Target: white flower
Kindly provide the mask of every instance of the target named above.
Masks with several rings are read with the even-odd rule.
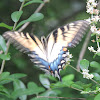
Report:
[[[92,74],[87,73],[90,71],[86,69],[83,69],[82,75],[83,73],[83,78],[90,79],[91,79],[95,76]]]
[[[92,52],[97,52],[93,49],[95,48],[91,46],[92,47],[88,47],[89,51]]]
[[[100,46],[97,51],[97,53],[100,53]]]
[[[100,93],[100,88],[98,90]]]
[[[93,74],[89,74],[89,79],[91,79],[95,76]]]
[[[98,22],[100,19],[100,18],[97,14],[95,17],[94,15],[91,19],[92,22]]]
[[[90,17],[87,19],[85,20],[89,22],[89,24],[91,24],[91,20]]]
[[[94,0],[88,0],[89,3],[94,3],[96,1]]]
[[[67,58],[72,58],[73,57],[72,54],[71,54],[68,52],[70,51],[66,52]]]
[[[91,26],[91,29],[90,29],[94,34],[97,30],[97,29],[95,25]]]
[[[93,9],[94,9],[91,5],[87,10],[86,12],[92,14],[93,14]]]
[[[97,30],[95,33],[99,35],[100,35],[100,30]]]

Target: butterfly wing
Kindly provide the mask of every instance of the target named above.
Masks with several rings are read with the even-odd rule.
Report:
[[[40,68],[47,69],[48,69],[48,64],[45,52],[44,47],[41,41],[34,35],[35,36],[30,35],[27,33],[25,34],[21,32],[19,33],[20,32],[15,32],[7,31],[9,32],[5,32],[3,35],[4,39],[5,37],[6,39],[11,41],[11,43],[15,45],[17,49],[19,49],[21,52],[28,53],[28,56],[30,56],[32,61],[38,65],[40,65]]]
[[[88,22],[83,20],[79,20],[81,21],[76,21],[68,24],[53,31],[47,38],[47,43],[48,43],[47,45],[48,49],[47,47],[48,56],[48,60],[50,64],[53,63],[51,66],[51,70],[52,68],[54,72],[55,70],[57,71],[59,70],[58,66],[60,66],[60,69],[65,62],[66,62],[63,56],[64,53],[65,55],[65,50],[67,53],[67,48],[71,47],[75,47],[79,42],[83,36],[85,32],[89,26]]]

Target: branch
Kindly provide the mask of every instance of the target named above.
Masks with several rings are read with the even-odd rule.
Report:
[[[44,96],[37,96],[37,98],[54,98],[65,99],[69,99],[82,100],[87,100],[84,98],[76,98],[64,97],[56,97]]]
[[[41,3],[34,13],[38,13],[43,7],[45,4],[46,3],[50,2],[48,1],[50,0],[44,0],[44,3]],[[19,32],[23,31],[30,23],[31,22],[28,22],[24,24],[18,31]]]
[[[83,45],[79,55],[79,57],[76,68],[77,68],[78,71],[80,71],[80,60],[82,60],[84,56],[89,42],[91,35],[91,31],[89,31],[89,33],[87,35]]]

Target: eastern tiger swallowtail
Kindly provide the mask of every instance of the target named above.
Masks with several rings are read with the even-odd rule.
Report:
[[[83,20],[79,20],[68,24],[59,28],[58,28],[49,34],[46,39],[43,35],[41,38],[41,40],[40,40],[34,35],[29,35],[29,33],[24,34],[21,32],[16,32],[18,31],[13,32],[9,31],[4,33],[3,35],[5,39],[9,40],[10,39],[12,44],[14,44],[21,52],[28,53],[28,56],[30,56],[32,61],[38,65],[39,65],[40,69],[44,70],[46,72],[50,73],[55,76],[57,76],[61,81],[60,70],[64,69],[63,68],[63,64],[64,65],[66,64],[66,60],[68,49],[68,48],[73,47],[75,47],[79,42],[83,36],[83,35],[89,26],[88,22]]]

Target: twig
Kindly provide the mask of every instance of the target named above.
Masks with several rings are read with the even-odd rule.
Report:
[[[44,96],[37,96],[37,98],[53,98],[66,99],[72,99],[76,100],[74,99],[79,100],[87,100],[84,98],[76,98],[64,97],[56,97]]]
[[[21,11],[25,2],[25,0],[22,2],[20,9],[18,10]],[[13,32],[15,30],[17,23],[17,22],[14,23]]]
[[[78,71],[80,71],[80,60],[82,60],[84,56],[89,42],[91,35],[91,31],[89,31],[89,33],[87,35],[83,45],[81,51],[79,55],[79,57],[76,68],[77,68]]]
[[[5,59],[4,61],[3,59],[0,71],[0,75],[2,73],[4,68],[5,63]],[[8,41],[7,44],[7,49],[5,53],[5,56],[7,54],[10,46],[10,41]]]
[[[4,68],[5,63],[5,59],[4,61],[3,59],[0,71],[0,75],[2,73]],[[10,40],[8,40],[7,43],[7,49],[5,53],[5,56],[7,54],[10,46]],[[25,2],[25,0],[22,2],[20,9],[18,10],[21,11]],[[17,22],[14,23],[13,31],[14,31],[17,24]]]
[[[41,3],[34,13],[38,13],[43,7],[45,4],[46,3],[50,1],[48,0],[44,0],[44,3]],[[19,32],[23,31],[30,23],[31,22],[28,22],[24,24],[18,31]]]

